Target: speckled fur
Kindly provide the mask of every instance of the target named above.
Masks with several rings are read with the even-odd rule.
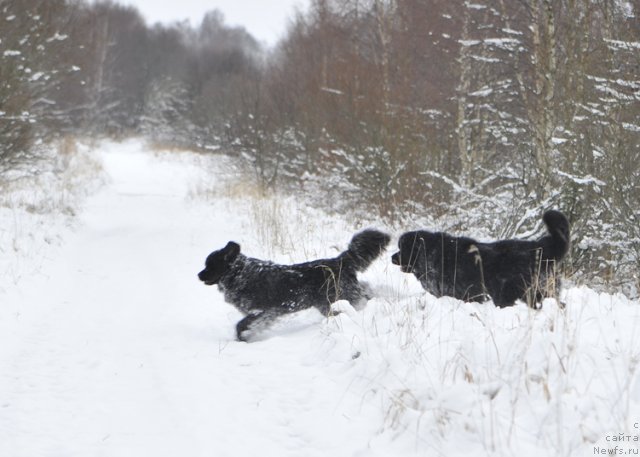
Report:
[[[337,257],[290,265],[282,265],[245,256],[240,251],[240,245],[231,241],[222,249],[213,252],[207,257],[204,270],[199,273],[199,279],[208,285],[218,284],[219,289],[224,295],[226,301],[234,306],[246,316],[236,326],[238,340],[246,341],[257,329],[266,326],[278,316],[314,307],[327,317],[330,313],[330,304],[339,300],[347,300],[355,307],[360,307],[371,297],[365,286],[358,281],[357,273],[365,270],[381,253],[390,241],[389,235],[375,230],[365,230],[355,235],[349,244],[349,248]]]

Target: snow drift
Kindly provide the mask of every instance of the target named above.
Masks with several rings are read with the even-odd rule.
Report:
[[[234,324],[241,315],[214,289],[201,286],[196,276],[208,251],[233,239],[241,243],[248,254],[287,264],[336,254],[354,232],[376,221],[356,221],[311,211],[289,196],[264,196],[250,190],[229,158],[185,153],[152,153],[140,140],[103,144],[91,153],[102,163],[104,185],[89,197],[73,201],[75,217],[61,220],[56,210],[38,214],[4,206],[0,229],[4,241],[0,253],[3,268],[0,292],[0,455],[13,456],[254,456],[343,456],[594,455],[595,449],[624,449],[629,453],[637,452],[640,417],[640,380],[637,369],[640,351],[639,304],[620,295],[599,294],[584,286],[564,290],[565,310],[549,299],[538,312],[521,305],[505,309],[426,295],[416,281],[389,262],[391,249],[361,276],[377,294],[364,310],[356,311],[343,301],[333,305],[343,313],[326,319],[312,309],[284,318],[257,341],[249,344],[234,341]]]

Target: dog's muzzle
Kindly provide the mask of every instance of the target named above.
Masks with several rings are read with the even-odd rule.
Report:
[[[391,260],[394,265],[398,265],[403,273],[412,273],[412,268],[408,265],[406,265],[402,264],[400,256],[400,252],[396,252],[398,253],[393,254],[391,258]]]
[[[199,280],[203,282],[206,285],[213,285],[216,283],[214,282],[206,279],[205,276],[205,271],[201,271],[198,275]]]
[[[400,260],[400,252],[396,252],[398,253],[393,254],[391,258],[392,263],[396,265],[401,265]]]

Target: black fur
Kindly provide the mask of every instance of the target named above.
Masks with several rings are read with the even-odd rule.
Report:
[[[199,279],[208,285],[218,284],[219,290],[224,293],[225,300],[246,315],[236,326],[237,338],[244,342],[257,327],[267,325],[278,316],[315,306],[325,316],[330,315],[330,305],[337,300],[348,300],[355,308],[363,304],[370,298],[363,285],[358,282],[356,273],[363,271],[380,255],[390,241],[389,235],[375,230],[366,230],[354,235],[347,250],[335,258],[318,260],[294,265],[280,265],[267,261],[247,257],[240,253],[240,245],[232,241],[222,249],[213,252],[206,258],[205,269],[198,274]]]
[[[392,263],[400,266],[403,272],[414,274],[428,292],[438,297],[451,296],[462,300],[482,302],[491,297],[496,306],[502,307],[511,306],[519,299],[525,300],[530,306],[535,307],[546,297],[557,295],[558,281],[555,268],[568,252],[570,241],[569,221],[560,211],[550,210],[542,216],[549,233],[535,241],[513,239],[484,243],[465,237],[456,237],[442,232],[416,231],[404,233],[399,240],[399,252],[392,255]]]

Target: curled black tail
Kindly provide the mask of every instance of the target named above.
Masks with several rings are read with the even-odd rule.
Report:
[[[376,230],[368,229],[354,235],[347,249],[341,256],[344,266],[349,267],[361,272],[367,269],[371,264],[384,250],[390,241],[390,235]]]
[[[543,220],[552,239],[553,239],[551,257],[557,260],[561,260],[567,253],[570,245],[570,226],[567,217],[559,211],[555,210],[549,210],[544,213]]]

